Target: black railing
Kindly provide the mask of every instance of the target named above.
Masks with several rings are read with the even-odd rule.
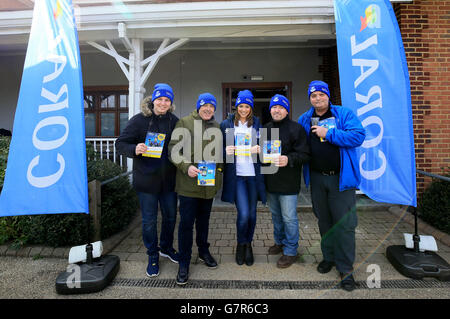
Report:
[[[419,247],[420,237],[418,234],[418,217],[417,208],[412,206],[414,218],[414,225],[415,231],[413,235],[413,239],[414,247],[415,252],[419,252]],[[420,174],[434,178],[443,180],[449,182],[450,182],[450,178],[445,176],[429,173],[420,170],[416,170],[416,173]]]
[[[114,177],[109,179],[102,182],[101,181],[101,186],[105,185],[120,178],[121,177],[130,175],[133,172],[131,171],[127,172],[125,172]]]
[[[95,180],[88,182],[89,197],[90,201],[89,202],[89,207],[90,215],[93,221],[94,229],[94,241],[100,240],[101,228],[101,187],[122,177],[130,175],[133,171],[128,171],[130,172],[125,172],[106,180],[102,182]]]
[[[440,179],[445,181],[450,182],[450,177],[442,176],[443,175],[438,175],[419,170],[416,170],[416,174],[417,173],[430,177]]]

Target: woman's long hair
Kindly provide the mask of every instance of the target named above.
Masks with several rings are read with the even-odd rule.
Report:
[[[246,119],[247,123],[247,127],[252,127],[253,125],[253,110],[250,106],[250,111]],[[234,125],[237,126],[239,125],[239,122],[241,118],[238,112],[238,107],[236,107],[234,114],[235,115],[234,120]]]

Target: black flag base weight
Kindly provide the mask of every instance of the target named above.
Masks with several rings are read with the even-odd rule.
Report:
[[[434,277],[441,281],[450,281],[450,265],[445,260],[435,253],[431,251],[426,251],[422,252],[407,248],[401,245],[395,245],[387,247],[386,252],[387,258],[397,271],[407,277],[415,279],[422,279],[425,277]]]
[[[93,259],[92,256],[92,245],[87,245],[86,249],[87,255],[86,262],[82,262],[74,264],[70,264],[65,272],[60,273],[56,280],[56,292],[63,295],[74,294],[91,293],[100,291],[107,287],[116,276],[120,268],[120,260],[118,256],[112,255],[106,255]]]
[[[386,252],[386,257],[398,272],[407,277],[415,279],[422,279],[425,277],[434,277],[441,281],[450,281],[450,265],[438,255],[432,251],[420,251],[420,237],[418,234],[418,219],[416,207],[411,207],[414,215],[414,225],[415,231],[413,235],[414,249],[411,249],[401,245],[395,245],[387,247]]]

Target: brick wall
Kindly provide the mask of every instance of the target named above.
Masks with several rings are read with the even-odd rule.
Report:
[[[329,86],[331,98],[330,99],[332,104],[337,105],[341,105],[341,98],[339,78],[338,63],[337,48],[338,47],[334,46],[329,48],[323,48],[319,49],[319,54],[322,58],[322,63],[319,67],[319,72],[322,73],[322,79],[318,79],[326,82]]]
[[[410,76],[416,158],[416,165],[417,169],[436,174],[443,175],[443,168],[448,170],[450,166],[450,39],[450,1],[446,0],[433,1],[429,0],[416,0],[411,4],[395,4],[394,9],[399,23],[405,50]],[[432,179],[418,174],[418,196]]]
[[[411,4],[402,3],[393,5],[400,28],[407,60],[410,78],[416,160],[416,169],[427,172],[442,175],[450,170],[450,0],[444,0],[435,1],[429,0],[416,0]],[[319,70],[323,75],[323,80],[329,84],[333,99],[332,103],[341,104],[340,97],[339,78],[337,66],[337,47],[319,49],[319,55],[323,57],[323,63],[319,66]],[[431,182],[431,178],[417,174],[417,183],[418,199],[425,188]]]

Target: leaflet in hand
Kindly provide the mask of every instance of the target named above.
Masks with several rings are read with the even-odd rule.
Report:
[[[244,133],[236,132],[235,135],[235,147],[236,147],[235,151],[235,155],[238,156],[251,156],[251,134],[249,133]]]
[[[336,124],[335,117],[330,117],[323,120],[319,121],[317,125],[320,126],[324,127],[328,129],[331,129],[336,127]],[[327,140],[324,138],[320,138],[321,143],[322,142],[324,142]]]
[[[198,176],[198,181],[197,185],[204,186],[214,186],[215,184],[215,179],[216,163],[214,162],[202,161],[198,163],[198,168],[200,171],[197,176]]]
[[[281,141],[279,140],[270,140],[268,141],[264,141],[263,146],[263,163],[271,163],[273,162],[273,158],[275,158],[281,155]]]
[[[145,143],[147,147],[147,151],[146,152],[142,154],[142,156],[156,158],[161,158],[161,155],[163,150],[166,134],[160,133],[148,132],[146,136],[146,138]]]

